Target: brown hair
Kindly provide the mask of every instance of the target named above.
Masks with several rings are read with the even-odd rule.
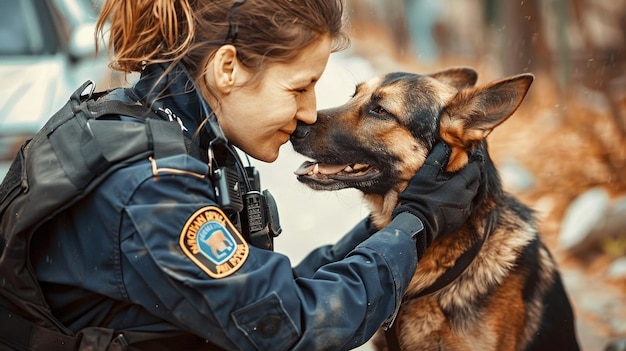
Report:
[[[345,49],[350,43],[343,26],[343,0],[248,0],[244,2],[240,0],[106,0],[97,23],[97,35],[105,36],[105,22],[110,21],[108,50],[113,53],[111,68],[127,72],[141,72],[145,65],[153,63],[182,61],[193,76],[198,78],[207,59],[222,45],[232,43],[237,49],[237,55],[242,64],[253,73],[261,72],[268,63],[289,62],[297,56],[300,50],[325,34],[333,40],[333,52]]]

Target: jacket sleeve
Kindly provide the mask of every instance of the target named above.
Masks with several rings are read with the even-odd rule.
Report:
[[[393,315],[416,267],[417,259],[413,236],[404,230],[390,227],[370,235],[361,224],[333,248],[321,249],[315,264],[311,264],[303,276],[294,278],[291,263],[287,257],[278,253],[251,247],[239,268],[217,278],[207,275],[202,263],[184,252],[182,241],[192,216],[205,206],[215,206],[214,193],[207,180],[164,172],[156,179],[149,168],[129,171],[128,177],[146,176],[125,206],[120,223],[120,242],[123,283],[128,299],[179,328],[190,331],[224,348],[234,350],[348,350],[365,343],[387,318]],[[165,159],[158,169],[179,167],[175,161]]]
[[[365,240],[377,230],[372,226],[369,216],[359,222],[334,245],[327,245],[321,246],[311,251],[298,265],[294,267],[294,271],[297,277],[307,278],[312,276],[319,268],[326,264],[337,261],[342,259],[360,243]]]

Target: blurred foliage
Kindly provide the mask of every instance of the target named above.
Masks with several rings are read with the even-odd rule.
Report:
[[[622,231],[621,236],[614,238],[606,238],[602,243],[602,250],[608,254],[614,257],[621,257],[626,256],[626,234]]]
[[[582,82],[592,88],[603,90],[614,84],[619,84],[621,89],[626,91],[626,83],[614,81],[626,72],[626,0],[520,0],[516,1],[472,0],[442,2],[437,0],[347,0],[351,20],[360,28],[354,32],[354,36],[368,35],[367,24],[381,24],[393,39],[399,54],[416,56],[418,60],[432,61],[442,57],[450,56],[473,59],[488,56],[495,56],[501,68],[501,74],[506,75],[529,71],[550,73],[565,88],[573,82]],[[431,39],[436,45],[436,55],[430,52],[426,44]]]

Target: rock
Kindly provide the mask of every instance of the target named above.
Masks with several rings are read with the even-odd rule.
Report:
[[[599,227],[606,217],[609,206],[609,197],[606,191],[601,188],[594,188],[581,195],[573,201],[565,213],[558,239],[559,245],[564,248],[573,252],[578,252],[585,249],[589,243],[589,237],[592,232]]]
[[[574,254],[583,254],[590,251],[601,249],[615,255],[620,255],[626,253],[626,218],[626,195],[612,199],[604,188],[593,188],[584,193],[574,200],[565,213],[558,239],[559,245]]]
[[[611,279],[626,279],[626,257],[622,257],[617,259],[611,264],[607,270],[607,276]]]
[[[512,158],[508,158],[502,162],[502,163],[499,167],[499,172],[505,187],[509,190],[516,192],[530,191],[535,185],[535,179],[532,173]]]

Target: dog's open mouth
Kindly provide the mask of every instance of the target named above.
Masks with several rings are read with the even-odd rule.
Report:
[[[316,162],[306,161],[294,172],[298,177],[298,179],[312,187],[320,189],[335,189],[351,187],[359,188],[364,184],[370,182],[380,174],[380,171],[373,165],[361,163],[345,164],[331,164]]]

